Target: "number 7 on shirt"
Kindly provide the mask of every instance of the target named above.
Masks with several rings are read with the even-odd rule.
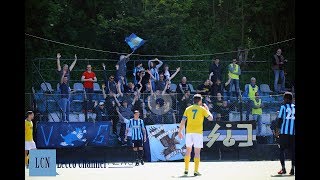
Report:
[[[197,109],[193,109],[192,111],[194,114],[193,115],[193,119],[195,119],[196,114],[198,110]]]

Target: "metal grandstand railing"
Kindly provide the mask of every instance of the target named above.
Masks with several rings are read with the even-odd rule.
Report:
[[[187,77],[189,83],[191,83],[195,88],[204,82],[209,76],[209,67],[212,61],[211,59],[161,59],[164,64],[168,64],[172,73],[180,66],[181,70],[172,81],[173,83],[178,84],[183,76]],[[271,58],[266,60],[249,60],[241,66],[242,73],[240,77],[240,86],[242,90],[245,84],[249,82],[251,77],[256,77],[258,83],[273,85],[274,76],[271,67]],[[102,72],[103,70],[101,64],[105,62],[106,70],[108,76],[116,73],[115,66],[118,60],[119,59],[78,59],[76,64],[71,73],[69,82],[72,84],[80,81],[82,73],[85,71],[87,64],[91,64],[93,68],[93,72],[95,72],[99,83],[103,83]],[[36,74],[40,72],[46,81],[54,85],[58,83],[58,78],[55,58],[35,58],[33,62],[36,68],[32,72]],[[142,61],[144,69],[147,69],[148,59],[132,59],[127,64],[127,80],[133,82],[133,77],[132,72],[138,61]],[[231,63],[231,58],[220,58],[220,63],[223,68],[222,77],[223,80],[227,80],[227,66]],[[291,86],[293,81],[289,79],[294,79],[294,61],[289,61],[290,65],[290,78],[286,78],[286,86]],[[70,63],[75,59],[61,59],[61,64],[65,63],[70,65]],[[162,70],[163,67],[159,68]]]

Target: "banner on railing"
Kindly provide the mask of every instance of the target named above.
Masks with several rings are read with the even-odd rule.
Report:
[[[107,122],[71,122],[67,123],[55,122],[38,122],[37,127],[37,133],[36,144],[38,148],[62,148],[88,146],[120,146],[120,145],[117,139],[114,135],[110,135],[111,122],[105,121]],[[256,141],[256,121],[237,121],[233,122],[223,121],[218,121],[211,122],[205,121],[204,126],[203,137],[204,147],[210,147],[215,144],[222,145],[229,147],[247,147],[252,146],[254,141]],[[170,161],[183,159],[185,151],[185,139],[180,140],[178,137],[178,132],[179,124],[160,124],[158,125],[147,125],[146,128],[148,134],[149,146],[150,151],[151,161]]]
[[[152,162],[157,161],[170,161],[183,159],[186,150],[185,143],[185,139],[180,140],[178,136],[178,134],[179,124],[162,124],[158,125],[150,125],[146,126],[146,128],[149,140],[150,155],[151,159]]]
[[[215,122],[206,122],[205,127],[204,125],[203,138],[204,146],[210,147],[216,142],[222,143],[224,146],[229,147],[235,146],[240,147],[248,147],[253,145],[253,141],[256,141],[256,121],[231,121],[233,122],[225,121],[217,121],[219,122],[213,121]]]
[[[86,122],[72,122],[68,123],[46,122],[38,122],[37,127],[37,137],[36,144],[38,148],[58,148],[69,147],[92,146],[112,146],[114,142],[110,136],[111,122],[98,122],[94,123]]]
[[[221,121],[215,121],[213,122],[206,122],[204,126],[203,137],[203,145],[209,148],[216,142],[219,142],[216,144],[222,145],[228,147],[246,147],[253,146],[253,141],[256,141],[256,121],[239,121],[235,122]],[[179,124],[162,124],[160,125],[150,125],[146,126],[146,128],[149,140],[150,156],[151,161],[166,161],[179,160],[183,159],[186,150],[185,141],[185,136],[181,141],[178,137]]]

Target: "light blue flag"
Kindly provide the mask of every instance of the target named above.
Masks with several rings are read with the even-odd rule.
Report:
[[[129,45],[132,50],[134,51],[144,44],[145,42],[146,41],[142,39],[133,33],[131,35],[125,38],[125,42]]]

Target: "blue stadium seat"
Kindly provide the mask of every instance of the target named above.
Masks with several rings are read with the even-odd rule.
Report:
[[[235,91],[236,93],[235,86],[234,84],[231,88],[231,92],[235,93]],[[240,94],[242,92],[240,88]]]
[[[278,102],[282,102],[283,100],[283,95],[278,95],[276,96],[275,97],[276,101]]]
[[[196,92],[192,84],[190,82],[188,85],[190,88],[190,93],[195,93]]]
[[[262,92],[261,91],[261,95],[260,96],[263,103],[274,103],[275,102],[275,98],[270,96],[270,94]]]
[[[60,93],[60,89],[59,86],[60,88],[60,83],[57,83],[57,87],[56,85],[57,89],[57,93]]]
[[[249,87],[250,84],[245,84],[245,88],[244,86],[245,90],[248,86]]]
[[[40,86],[42,91],[43,92],[54,92],[54,90],[52,88],[51,84],[47,82],[43,82],[43,84],[42,82]]]
[[[60,100],[48,100],[46,101],[47,105],[47,108],[49,113],[55,112],[60,110],[59,101]]]
[[[222,95],[224,100],[228,100],[229,98],[228,91],[224,89],[223,90],[223,94]]]
[[[260,84],[260,91],[266,93],[271,93],[274,91],[271,91],[269,85],[267,84]]]
[[[246,88],[248,88],[250,84],[245,84],[244,90],[242,94],[242,98],[245,99],[249,98],[248,97],[247,93],[246,95],[245,93],[244,95]]]
[[[231,88],[231,97],[232,99],[235,95],[236,93],[235,86],[234,84]],[[244,92],[240,89],[238,90],[240,90],[239,94],[242,94]]]
[[[259,88],[261,93],[260,94],[261,98],[264,103],[274,103],[276,101],[274,97],[270,96],[270,93],[274,92],[272,90],[271,92],[269,85],[267,84],[260,84],[260,87]]]
[[[70,99],[73,101],[74,100],[83,102],[84,98],[84,93],[82,92],[76,92],[72,94]]]
[[[102,89],[101,89],[99,84],[97,83],[92,84],[94,85],[94,89],[93,100],[100,102],[99,101],[99,95],[101,94],[102,96]]]
[[[102,92],[102,89],[101,89],[99,84],[97,83],[92,84],[94,85],[94,92]]]
[[[80,91],[77,91],[71,95],[70,102],[71,100],[70,105],[70,111],[73,112],[81,112],[83,103],[84,101],[84,93]]]
[[[45,97],[43,93],[38,92],[34,94],[34,96],[36,103],[37,110],[41,113],[44,113],[46,109],[45,104]]]
[[[57,83],[56,89],[57,89],[56,93],[59,94],[61,93],[61,91],[59,87],[60,87],[60,83]],[[72,87],[70,85],[71,92],[72,90],[73,91]],[[72,94],[73,92],[70,93]]]
[[[70,111],[75,112],[81,112],[84,100],[84,88],[82,83],[74,83],[73,86],[74,93],[71,95],[70,110]]]
[[[77,92],[83,92],[84,90],[83,84],[81,83],[74,83],[73,85],[73,89]]]
[[[104,99],[103,96],[103,94],[101,93],[94,93],[93,96],[93,100],[96,101],[100,102],[100,101]]]
[[[170,85],[170,89],[172,92],[176,92],[177,86],[176,84],[172,83]]]
[[[73,112],[81,112],[82,110],[83,101],[77,100],[72,100],[70,103],[70,111]]]

